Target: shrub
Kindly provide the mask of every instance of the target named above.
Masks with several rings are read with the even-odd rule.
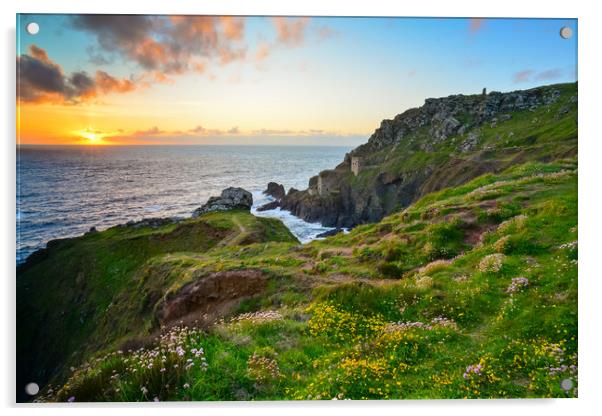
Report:
[[[436,260],[427,264],[419,269],[419,274],[429,275],[429,274],[437,272],[446,268],[451,264],[451,260],[443,260],[439,259],[441,260]]]
[[[423,252],[427,259],[434,260],[441,258],[452,258],[460,252],[464,246],[463,240],[464,238],[464,232],[458,220],[450,222],[444,222],[428,226],[426,231],[427,241],[423,247]]]
[[[254,352],[249,358],[247,362],[247,374],[258,383],[264,383],[270,381],[276,380],[281,377],[280,369],[277,362],[274,357],[276,353],[271,351],[264,351]]]
[[[499,253],[505,253],[507,249],[508,249],[510,244],[509,245],[510,236],[506,235],[497,240],[493,245],[494,250]]]
[[[528,218],[525,214],[521,214],[507,220],[503,222],[498,226],[497,231],[501,233],[505,233],[513,231],[519,231],[523,229],[525,225]]]
[[[500,271],[503,265],[505,258],[504,254],[497,253],[495,254],[487,255],[481,260],[478,266],[479,271],[489,273],[496,273]]]
[[[429,276],[425,275],[417,275],[416,278],[416,286],[422,289],[427,289],[433,286],[433,278]]]
[[[520,291],[529,285],[529,281],[527,278],[523,277],[517,277],[512,279],[511,283],[506,290],[507,293],[512,293],[510,294],[516,293]]]
[[[377,267],[379,273],[386,277],[395,278],[400,278],[403,274],[405,270],[399,264],[391,262],[380,262]]]
[[[62,401],[136,401],[163,400],[181,389],[184,384],[192,381],[192,371],[199,375],[198,370],[205,372],[208,367],[203,347],[200,345],[203,335],[201,331],[183,326],[175,326],[157,338],[155,346],[124,352],[120,350],[100,357],[74,370],[73,375],[51,400]]]

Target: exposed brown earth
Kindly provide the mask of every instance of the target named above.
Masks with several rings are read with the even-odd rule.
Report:
[[[268,277],[262,272],[258,270],[235,270],[211,273],[185,286],[172,297],[168,299],[160,306],[159,319],[163,325],[181,319],[188,320],[194,318],[205,321],[210,318],[217,318],[223,315],[242,299],[255,295],[263,291],[267,285]]]

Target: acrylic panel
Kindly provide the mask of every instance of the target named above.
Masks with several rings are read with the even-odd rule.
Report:
[[[577,397],[577,19],[110,15],[21,14],[17,16],[16,399],[21,402],[97,402],[501,398]]]

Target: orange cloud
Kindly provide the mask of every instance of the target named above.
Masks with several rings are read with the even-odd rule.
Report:
[[[108,94],[113,92],[122,93],[133,91],[136,87],[133,81],[125,79],[118,79],[103,71],[97,71],[94,77],[89,76],[85,71],[78,71],[65,75],[61,66],[52,61],[45,50],[32,44],[29,49],[29,54],[23,54],[17,57],[17,71],[18,75],[17,86],[17,98],[19,102],[36,103],[71,104],[77,104],[102,94]]]
[[[266,59],[270,54],[270,48],[268,44],[264,42],[264,43],[260,44],[255,56],[256,61],[262,61]]]
[[[45,63],[51,63],[46,51],[43,49],[33,44],[31,44],[29,49],[30,55],[35,58]]]
[[[221,16],[221,22],[224,28],[224,32],[229,39],[236,40],[241,40],[243,36],[244,32],[244,19],[239,17],[225,16]]]
[[[274,17],[272,20],[276,29],[278,42],[291,46],[300,46],[304,41],[306,28],[309,22],[309,18],[305,17],[298,18],[284,17]]]
[[[97,88],[105,94],[112,92],[124,93],[132,91],[136,89],[135,84],[131,80],[125,79],[118,79],[99,69],[96,73],[95,79]]]
[[[226,64],[230,63],[234,61],[243,59],[246,55],[246,49],[242,48],[237,50],[227,49],[220,50],[220,64]]]
[[[205,64],[198,64],[213,58],[223,65],[246,57],[246,46],[244,40],[245,18],[226,16],[168,16],[120,15],[77,15],[72,18],[73,28],[91,33],[96,36],[98,47],[93,48],[95,54],[99,51],[107,55],[119,55],[126,59],[135,63],[146,71],[156,73],[161,72],[166,76],[184,73],[188,71],[204,72],[199,70]]]

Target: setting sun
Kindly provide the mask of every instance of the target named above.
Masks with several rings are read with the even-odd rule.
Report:
[[[76,132],[76,135],[84,139],[89,143],[86,144],[102,144],[102,136],[100,133],[88,128],[88,129],[83,130]]]

